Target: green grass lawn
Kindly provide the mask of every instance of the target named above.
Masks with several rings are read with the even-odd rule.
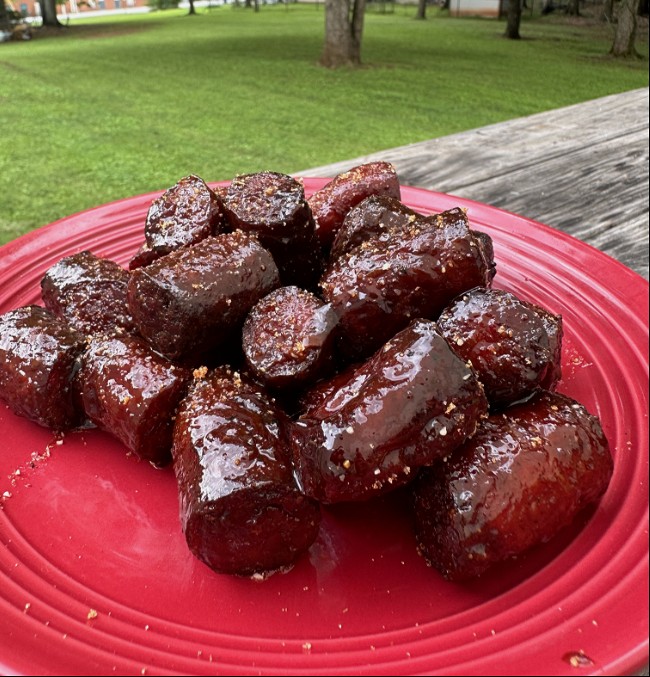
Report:
[[[392,14],[370,13],[366,19],[362,69],[330,71],[317,66],[323,35],[323,5],[264,6],[259,13],[227,6],[189,17],[178,11],[74,24],[59,37],[40,36],[28,43],[0,44],[0,244],[55,219],[111,200],[166,187],[190,172],[209,180],[226,179],[237,173],[267,169],[292,171],[648,85],[647,41],[638,40],[646,59],[617,62],[606,55],[612,38],[606,26],[569,23],[553,17],[524,20],[521,42],[502,39],[504,24],[495,20],[453,19],[432,12],[428,21],[414,21],[414,8],[399,8]]]

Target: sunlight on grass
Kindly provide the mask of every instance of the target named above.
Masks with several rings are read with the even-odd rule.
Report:
[[[184,175],[195,172],[207,180],[226,179],[237,173],[266,169],[289,171],[330,162],[647,85],[647,62],[618,62],[606,57],[611,38],[605,27],[585,29],[538,19],[524,23],[522,33],[531,39],[514,42],[502,39],[503,22],[434,17],[425,22],[414,21],[411,9],[367,16],[364,46],[365,68],[330,71],[317,66],[322,40],[323,6],[263,7],[259,14],[226,6],[188,18],[182,11],[120,17],[71,26],[62,37],[38,38],[29,43],[0,45],[0,119],[4,142],[0,158],[0,243],[67,214],[118,198],[167,187]]]

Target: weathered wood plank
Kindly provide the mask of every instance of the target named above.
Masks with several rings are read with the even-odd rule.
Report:
[[[383,159],[394,163],[403,184],[432,189],[480,201],[529,217],[565,231],[602,250],[648,278],[648,176],[649,156],[648,89],[644,88],[530,116],[297,172],[304,176],[331,176],[362,162]]]

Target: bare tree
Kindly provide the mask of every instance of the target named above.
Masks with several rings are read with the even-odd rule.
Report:
[[[427,0],[418,0],[418,7],[416,15],[416,19],[420,19],[422,20],[426,19],[426,10]]]
[[[513,39],[520,39],[520,35],[519,31],[521,20],[522,8],[520,0],[509,0],[508,4],[506,29],[504,34],[506,38]]]
[[[614,39],[610,52],[613,56],[620,57],[638,57],[639,55],[635,48],[635,44],[637,29],[637,17],[640,0],[621,0],[619,6],[618,17]]]
[[[361,47],[366,0],[325,0],[325,36],[323,52],[320,61],[323,66],[334,68],[346,65],[359,65],[361,61]]]

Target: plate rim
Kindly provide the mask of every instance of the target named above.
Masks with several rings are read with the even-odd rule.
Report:
[[[620,292],[633,280],[638,285],[637,294],[638,298],[647,297],[648,289],[648,281],[640,275],[604,252],[589,244],[569,234],[533,220],[496,207],[451,195],[409,186],[402,186],[408,195],[403,198],[407,203],[411,203],[411,196],[419,195],[424,199],[430,198],[448,199],[472,208],[481,214],[487,209],[490,214],[502,215],[514,224],[531,224],[574,247],[588,250],[591,256],[605,257],[609,265],[617,269],[621,276],[616,279],[616,287]],[[165,191],[155,191],[121,199],[67,216],[45,225],[19,237],[0,247],[0,276],[7,267],[4,263],[32,245],[43,237],[45,233],[56,231],[63,224],[80,220],[91,219],[99,214],[122,207],[131,202],[142,202],[153,199]],[[625,672],[638,670],[648,663],[648,642],[647,637],[635,650],[618,659],[617,670]],[[314,178],[304,179],[316,188],[330,180],[326,178]],[[5,666],[3,659],[0,655],[0,668],[7,674],[14,674],[11,667]],[[647,328],[647,304],[642,304],[641,311],[646,311],[643,320]],[[210,182],[210,185],[227,185],[227,182]],[[645,568],[647,569],[647,550],[645,556]]]

